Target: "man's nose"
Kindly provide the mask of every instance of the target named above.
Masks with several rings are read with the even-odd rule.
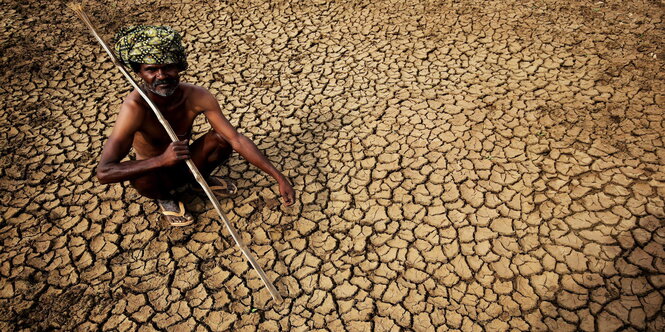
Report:
[[[162,69],[158,69],[157,72],[157,78],[160,79],[166,78],[166,72]]]

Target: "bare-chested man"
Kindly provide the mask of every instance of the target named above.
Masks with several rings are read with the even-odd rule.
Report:
[[[121,30],[116,37],[115,49],[121,61],[130,66],[143,81],[147,94],[168,121],[181,140],[172,144],[167,134],[148,105],[135,90],[130,93],[122,105],[112,132],[104,147],[97,170],[97,175],[101,183],[128,181],[142,195],[156,200],[165,217],[175,226],[183,226],[191,223],[194,219],[172,195],[172,190],[193,179],[188,170],[184,160],[191,158],[205,178],[235,150],[250,162],[274,178],[279,183],[279,190],[285,204],[290,206],[295,200],[295,192],[286,177],[272,165],[251,140],[236,131],[223,114],[215,97],[204,88],[179,82],[179,73],[188,66],[179,34],[170,28],[161,26],[135,26]],[[205,115],[213,130],[189,144],[194,119],[200,114]],[[208,181],[216,194],[227,195],[234,193],[235,187],[231,182],[210,177]],[[132,146],[135,150],[136,160],[122,161]]]

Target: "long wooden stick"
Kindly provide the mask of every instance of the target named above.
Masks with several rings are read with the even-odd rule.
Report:
[[[186,163],[194,177],[203,189],[221,218],[232,237],[244,255],[258,274],[260,278],[269,291],[275,302],[279,304],[283,300],[279,293],[251,253],[232,226],[222,210],[219,202],[207,183],[191,159],[187,159]],[[84,11],[80,4],[74,4],[70,3],[68,5],[86,25],[117,67],[148,104],[166,131],[173,142],[178,141],[178,138],[170,125],[147,95],[125,68],[101,37],[100,37],[87,14]]]

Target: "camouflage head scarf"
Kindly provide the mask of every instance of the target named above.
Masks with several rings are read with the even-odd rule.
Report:
[[[181,37],[178,33],[168,26],[154,26],[139,25],[123,28],[115,35],[115,50],[119,58],[125,65],[130,66],[130,62],[141,64],[177,64],[182,71],[187,68],[186,56]]]

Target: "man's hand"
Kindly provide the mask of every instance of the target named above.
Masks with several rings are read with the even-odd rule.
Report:
[[[168,167],[173,166],[184,160],[190,158],[189,146],[187,140],[172,142],[166,149],[159,157],[162,165]]]
[[[294,190],[288,180],[284,179],[285,180],[279,181],[279,189],[285,206],[290,206],[294,204],[295,200],[295,194]]]

